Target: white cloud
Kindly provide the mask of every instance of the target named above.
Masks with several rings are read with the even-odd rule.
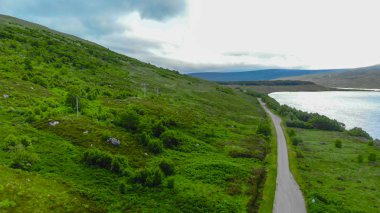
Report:
[[[103,12],[99,16],[92,14],[93,20],[85,20],[77,19],[75,13],[70,15],[73,19],[64,19],[60,18],[61,22],[54,21],[54,12],[34,20],[42,20],[42,24],[48,23],[56,29],[70,32],[75,31],[77,35],[93,40],[122,53],[165,67],[178,69],[183,72],[205,70],[213,68],[222,70],[229,69],[250,69],[268,67],[282,67],[287,68],[298,67],[318,69],[323,68],[338,68],[367,66],[380,63],[379,57],[380,43],[380,30],[378,26],[380,2],[376,0],[224,0],[187,0],[185,12],[179,12],[183,6],[174,4],[172,0],[165,0],[166,8],[176,14],[182,15],[164,16],[145,0],[143,5],[148,5],[152,14],[142,14],[143,9],[126,12],[117,11],[118,16],[112,19],[103,18]],[[92,28],[96,29],[97,25],[87,26],[90,21],[94,23],[101,23],[101,30],[96,30],[97,34],[93,34]],[[63,24],[61,20],[65,20],[69,23]],[[158,18],[146,19],[150,16]],[[84,2],[81,7],[86,8]]]

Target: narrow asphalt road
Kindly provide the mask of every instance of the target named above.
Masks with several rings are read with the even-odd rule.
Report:
[[[285,137],[281,125],[281,118],[274,114],[267,108],[265,103],[264,103],[259,99],[260,104],[271,118],[274,124],[276,130],[277,138],[277,146],[278,150],[277,161],[277,173],[276,186],[275,199],[273,209],[273,213],[306,213],[306,209],[304,199],[301,191],[298,185],[290,171],[289,166],[287,146]]]

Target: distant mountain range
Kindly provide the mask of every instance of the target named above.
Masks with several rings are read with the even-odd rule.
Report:
[[[287,69],[269,69],[265,70],[250,71],[238,72],[207,72],[191,73],[187,75],[211,81],[219,81],[217,82],[226,81],[249,81],[270,80],[298,76],[310,75],[321,74],[332,73],[342,71],[338,69],[314,70],[309,70]]]
[[[330,87],[358,88],[379,89],[380,87],[380,65],[366,67],[349,69],[337,69],[315,70],[280,69],[274,69],[239,72],[214,72],[190,73],[189,75],[211,81],[223,82],[248,81],[279,80],[277,79],[286,80],[296,80],[313,82],[319,85]]]

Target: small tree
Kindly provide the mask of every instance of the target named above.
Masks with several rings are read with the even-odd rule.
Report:
[[[303,142],[304,141],[300,138],[298,137],[294,137],[290,140],[292,140],[292,144],[295,146],[296,146]]]
[[[258,127],[256,131],[257,134],[262,135],[266,137],[269,137],[271,134],[271,129],[269,125],[266,121],[265,119],[264,121],[262,121],[260,122]]]
[[[288,135],[291,137],[295,137],[296,135],[295,131],[293,129],[289,129],[291,130],[288,130]]]
[[[363,161],[363,156],[359,154],[357,158],[358,163],[362,163]]]
[[[175,171],[174,165],[173,161],[172,161],[169,159],[164,159],[160,162],[159,166],[162,172],[167,176],[173,175]]]
[[[138,129],[140,122],[140,116],[133,110],[128,110],[120,114],[118,122],[119,126],[123,127],[130,130],[135,131]]]
[[[172,189],[174,188],[175,184],[175,180],[172,176],[171,178],[168,178],[167,183],[167,188]]]
[[[148,147],[148,149],[152,152],[157,154],[162,152],[163,150],[163,145],[161,140],[156,138],[154,139],[149,140]]]
[[[338,148],[342,148],[342,141],[338,139],[335,141],[335,147]]]
[[[370,153],[368,157],[368,161],[371,162],[375,162],[377,157],[375,153]]]

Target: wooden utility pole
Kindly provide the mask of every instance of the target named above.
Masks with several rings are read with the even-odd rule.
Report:
[[[79,117],[79,109],[78,96],[76,96],[76,107],[77,117]]]
[[[156,88],[156,94],[158,97],[160,93],[160,89],[158,88]]]
[[[147,84],[146,83],[142,83],[144,95],[145,98],[146,96],[147,88]]]

